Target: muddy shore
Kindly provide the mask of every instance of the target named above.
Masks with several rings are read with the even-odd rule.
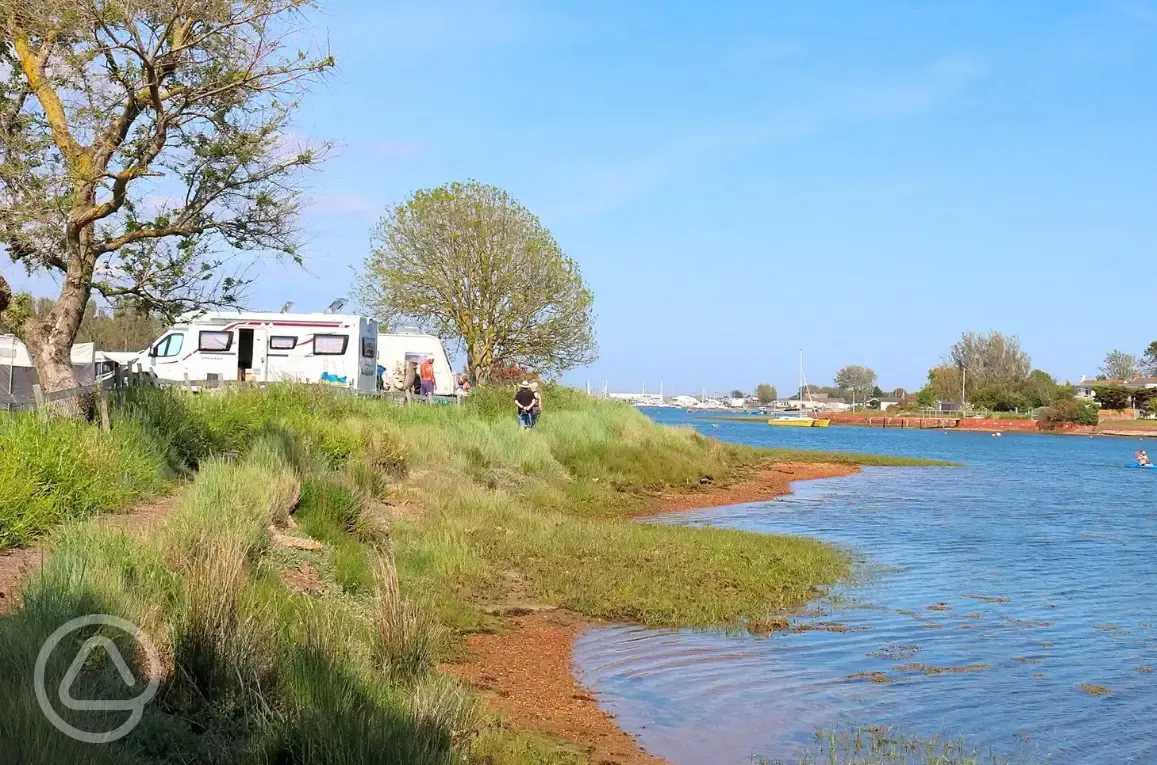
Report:
[[[511,631],[499,634],[473,634],[466,639],[470,657],[467,662],[444,665],[445,670],[470,683],[483,693],[489,705],[506,713],[515,726],[564,740],[589,752],[593,763],[604,765],[651,765],[668,762],[644,751],[633,737],[619,728],[611,716],[599,708],[595,697],[578,683],[571,672],[573,643],[583,629],[597,622],[559,608],[511,618]],[[657,497],[648,509],[635,517],[769,500],[790,493],[793,481],[846,476],[860,470],[854,465],[783,463],[762,470],[752,479],[735,485],[688,494],[671,494]]]

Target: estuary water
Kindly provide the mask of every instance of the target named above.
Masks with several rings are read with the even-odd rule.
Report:
[[[646,749],[679,765],[752,762],[756,757],[793,762],[812,746],[817,729],[899,724],[914,734],[965,737],[984,750],[1051,763],[1157,763],[1157,471],[1127,469],[1138,441],[1099,438],[843,428],[815,429],[772,428],[760,423],[718,422],[672,410],[649,410],[661,423],[688,424],[713,437],[754,445],[843,450],[947,459],[964,464],[954,468],[870,468],[846,478],[796,483],[794,495],[776,500],[667,515],[656,522],[725,526],[761,532],[809,535],[844,546],[856,561],[854,581],[839,586],[792,621],[793,629],[765,637],[613,625],[587,630],[575,645],[575,675]]]

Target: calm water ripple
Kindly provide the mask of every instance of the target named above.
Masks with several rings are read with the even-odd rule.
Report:
[[[970,737],[975,744],[1009,754],[1028,750],[1043,761],[1059,763],[1157,763],[1157,474],[1123,468],[1137,447],[1135,441],[1054,437],[834,428],[823,431],[776,429],[745,423],[723,423],[718,429],[681,413],[657,412],[656,420],[692,423],[714,437],[757,445],[847,450],[949,459],[965,463],[963,468],[876,468],[845,478],[796,484],[796,495],[780,500],[669,515],[655,522],[726,526],[762,532],[805,534],[846,546],[857,560],[855,582],[839,587],[787,630],[766,637],[616,625],[588,630],[575,645],[575,674],[647,749],[680,765],[751,762],[753,755],[789,760],[807,750],[817,729],[839,725],[902,724],[912,731]]]

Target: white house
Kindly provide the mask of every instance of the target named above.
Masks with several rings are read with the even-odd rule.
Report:
[[[1119,386],[1127,388],[1141,388],[1150,389],[1157,388],[1157,378],[1137,376],[1129,380],[1117,379],[1089,379],[1082,375],[1080,381],[1074,385],[1076,398],[1093,400],[1096,386]]]

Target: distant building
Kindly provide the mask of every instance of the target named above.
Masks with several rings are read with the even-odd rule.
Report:
[[[1089,379],[1082,375],[1080,381],[1073,386],[1077,398],[1089,400],[1093,399],[1096,387],[1107,386],[1118,386],[1128,388],[1139,388],[1150,389],[1157,388],[1157,377],[1143,377],[1137,376],[1129,380],[1117,379]]]

